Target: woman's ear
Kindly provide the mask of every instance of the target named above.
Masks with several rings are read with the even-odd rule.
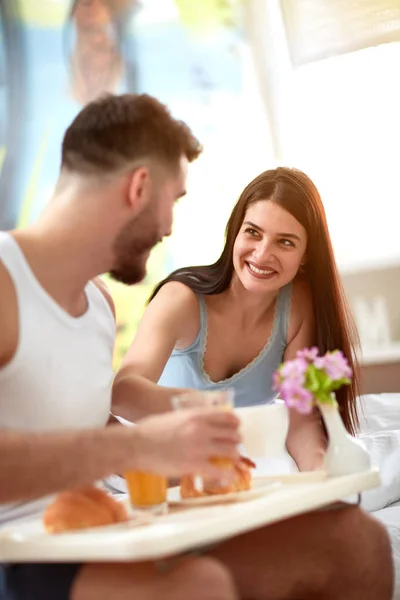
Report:
[[[307,257],[305,253],[301,261],[299,268],[299,272],[301,273],[305,273],[307,261]]]

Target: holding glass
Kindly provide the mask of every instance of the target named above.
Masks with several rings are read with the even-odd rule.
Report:
[[[132,508],[157,514],[164,514],[167,510],[167,478],[161,475],[137,470],[132,470],[124,473],[125,480],[127,485],[130,502]]]
[[[234,389],[219,391],[215,390],[211,391],[195,391],[172,397],[172,405],[175,410],[180,410],[200,408],[214,408],[217,410],[232,411],[234,407]],[[201,492],[206,489],[215,492],[220,489],[223,490],[223,482],[197,477],[195,477],[195,484],[199,484],[200,489],[197,490]],[[219,468],[229,471],[233,471],[234,467],[233,459],[222,456],[210,456],[210,463]]]
[[[132,508],[150,512],[154,514],[164,514],[167,510],[167,478],[156,474],[139,471],[129,471],[125,473],[125,478],[128,490],[130,501]]]

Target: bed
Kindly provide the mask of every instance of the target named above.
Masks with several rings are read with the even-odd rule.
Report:
[[[395,569],[395,589],[394,600],[400,600],[400,393],[392,393],[390,394],[376,394],[363,396],[360,401],[361,423],[360,437],[368,448],[373,458],[374,463],[381,469],[382,487],[363,493],[362,505],[384,524],[387,529],[391,539]]]
[[[390,506],[372,513],[384,524],[387,529],[391,539],[395,569],[395,590],[393,600],[400,600],[400,500]]]
[[[400,600],[400,393],[387,393],[363,395],[359,400],[360,426],[359,437],[365,444],[371,454],[374,465],[379,467],[383,484],[378,488],[363,493],[361,502],[363,507],[381,521],[387,529],[391,539],[396,575],[394,600]],[[287,455],[278,463],[275,458],[271,467],[271,461],[254,457],[259,475],[268,474],[272,472],[290,472],[295,468],[292,459]],[[125,482],[116,475],[107,480],[107,488],[116,493],[126,492]]]

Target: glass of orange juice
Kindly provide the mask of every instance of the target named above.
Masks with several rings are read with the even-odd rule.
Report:
[[[171,400],[174,410],[180,410],[198,408],[214,408],[217,410],[232,411],[234,407],[234,389],[229,388],[225,390],[195,391],[174,396]],[[233,469],[234,465],[232,459],[226,457],[212,456],[209,460],[214,465],[227,470]],[[195,482],[196,488],[199,483],[199,491],[203,491],[205,484],[208,490],[221,487],[221,482],[207,480],[205,483],[204,478],[196,477]]]
[[[141,510],[155,514],[163,514],[167,512],[167,478],[156,474],[139,471],[129,471],[124,474],[128,490],[131,505],[133,509]]]

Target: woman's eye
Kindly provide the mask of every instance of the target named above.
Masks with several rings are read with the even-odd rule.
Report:
[[[251,235],[258,235],[258,232],[254,229],[249,227],[245,229],[245,233],[247,233]]]
[[[289,247],[294,247],[294,244],[291,240],[287,239],[281,239],[280,242],[283,245]]]

